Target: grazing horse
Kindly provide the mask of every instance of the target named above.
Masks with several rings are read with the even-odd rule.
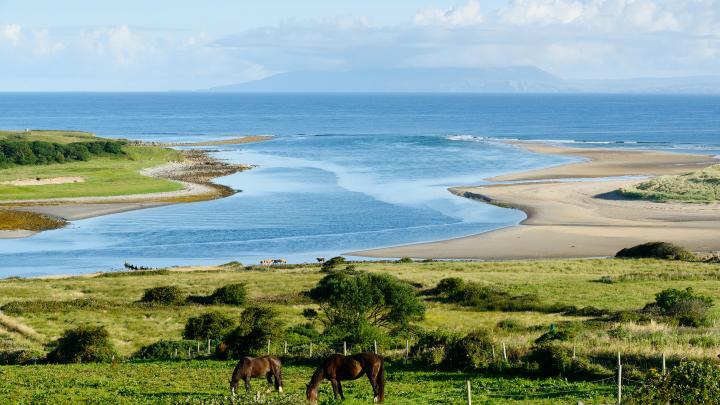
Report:
[[[281,392],[283,391],[281,369],[281,362],[277,358],[270,356],[263,356],[258,358],[248,357],[244,357],[239,361],[232,374],[230,385],[232,394],[235,395],[236,390],[241,379],[244,381],[246,391],[250,392],[250,379],[265,376],[269,384],[273,384],[273,376],[275,380],[275,389]]]
[[[316,260],[319,261],[317,262],[321,264],[325,262],[325,258],[323,257],[317,257]]]
[[[374,394],[374,403],[384,402],[384,359],[373,353],[365,352],[349,356],[334,354],[325,359],[321,366],[316,369],[307,387],[306,394],[307,400],[314,404],[317,402],[319,386],[324,379],[330,380],[332,385],[334,397],[336,400],[339,395],[344,401],[344,398],[341,381],[346,380],[355,380],[366,374],[372,386]]]
[[[287,264],[287,260],[283,259],[274,259],[273,261],[272,259],[272,264]]]

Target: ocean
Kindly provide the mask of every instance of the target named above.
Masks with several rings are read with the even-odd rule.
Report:
[[[218,182],[242,191],[225,199],[155,208],[77,221],[62,229],[45,232],[26,239],[0,240],[0,277],[82,273],[122,268],[125,261],[144,266],[217,264],[237,260],[251,265],[265,258],[284,258],[291,262],[311,261],[355,250],[458,237],[513,225],[525,217],[521,212],[495,207],[451,195],[449,186],[484,184],[484,178],[503,173],[566,163],[571,159],[530,153],[501,141],[508,139],[544,141],[592,147],[644,148],[720,155],[720,96],[599,95],[441,95],[337,94],[99,93],[0,93],[0,129],[69,129],[90,131],[102,136],[161,141],[194,141],[257,134],[277,135],[271,142],[213,147],[215,156],[228,161],[258,165],[255,169],[222,178]]]

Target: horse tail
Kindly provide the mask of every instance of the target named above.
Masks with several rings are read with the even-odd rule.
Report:
[[[383,402],[384,400],[385,381],[384,364],[384,359],[380,356],[380,367],[376,379],[376,383],[378,387],[378,402]]]

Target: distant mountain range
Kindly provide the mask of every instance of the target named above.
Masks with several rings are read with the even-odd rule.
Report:
[[[618,80],[586,80],[574,81],[562,79],[536,67],[525,66],[498,68],[414,68],[392,69],[365,69],[345,71],[303,71],[283,73],[259,80],[211,88],[202,91],[219,92],[331,92],[464,93],[625,93],[720,94],[720,76],[664,78],[645,78]]]

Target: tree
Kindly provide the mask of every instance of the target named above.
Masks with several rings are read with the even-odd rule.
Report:
[[[325,319],[326,327],[344,330],[349,335],[362,335],[365,327],[405,329],[411,321],[423,319],[425,311],[425,307],[412,286],[390,275],[366,273],[351,270],[333,271],[325,277],[309,292],[310,297],[321,305]]]

